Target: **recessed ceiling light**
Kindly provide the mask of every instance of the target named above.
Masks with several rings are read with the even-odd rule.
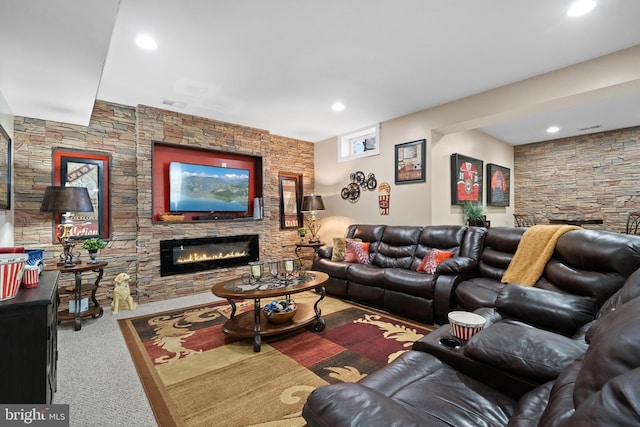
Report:
[[[567,12],[567,16],[571,17],[575,17],[583,15],[589,12],[595,8],[596,4],[596,0],[577,0],[572,4]]]
[[[153,50],[157,49],[157,45],[155,41],[149,36],[145,35],[140,35],[136,40],[136,44],[140,47],[147,50]]]
[[[559,131],[560,129],[560,128],[556,126],[552,126],[546,129],[547,133],[555,133]]]
[[[335,102],[332,106],[332,110],[337,112],[342,111],[345,109],[345,105],[343,103],[339,102]]]

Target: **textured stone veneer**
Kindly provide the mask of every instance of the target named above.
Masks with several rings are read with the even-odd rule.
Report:
[[[640,127],[624,129],[514,147],[514,172],[515,212],[524,212],[535,215],[536,223],[548,223],[549,218],[581,216],[585,218],[603,218],[605,223],[601,226],[588,225],[587,228],[598,228],[616,232],[625,232],[627,215],[631,211],[640,210]]]
[[[115,274],[127,271],[141,293],[140,302],[161,300],[208,290],[216,281],[234,277],[243,272],[242,268],[229,268],[208,272],[160,278],[159,265],[159,241],[167,239],[240,234],[260,234],[260,259],[282,258],[293,254],[293,247],[282,245],[293,244],[297,238],[296,230],[279,230],[278,172],[303,174],[304,194],[312,193],[314,185],[314,144],[273,135],[266,131],[143,106],[133,107],[97,101],[88,127],[21,117],[16,117],[14,125],[15,244],[20,246],[45,249],[45,257],[50,260],[58,254],[62,246],[53,243],[51,215],[38,212],[44,190],[52,181],[52,148],[61,148],[110,153],[111,160],[112,239],[99,257],[109,263],[97,298],[105,305],[109,302]],[[170,223],[154,222],[152,218],[151,165],[151,140],[263,157],[263,174],[264,220],[236,222]],[[61,283],[72,282],[72,277],[61,276]],[[88,259],[84,250],[78,249],[83,258]]]

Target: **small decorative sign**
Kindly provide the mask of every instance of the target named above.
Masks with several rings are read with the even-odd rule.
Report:
[[[380,215],[389,215],[390,191],[390,185],[386,182],[382,182],[379,186],[378,195]]]

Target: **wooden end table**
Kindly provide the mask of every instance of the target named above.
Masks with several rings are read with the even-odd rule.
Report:
[[[74,267],[66,267],[63,265],[47,265],[44,270],[57,270],[63,273],[73,273],[75,277],[74,295],[75,307],[75,312],[70,314],[69,310],[58,312],[58,321],[74,320],[74,330],[77,331],[81,329],[81,318],[90,316],[94,318],[100,318],[103,314],[103,310],[96,298],[96,292],[103,277],[104,273],[104,268],[109,264],[106,262],[98,262],[93,264],[87,263],[76,264]],[[98,272],[96,279],[92,285],[83,287],[82,282],[82,273],[89,271]],[[94,305],[86,311],[81,312],[82,293],[91,290],[90,298]],[[59,291],[56,295],[58,304],[60,303]]]
[[[241,278],[234,279],[218,283],[212,286],[211,290],[214,295],[227,299],[232,308],[231,317],[223,324],[223,332],[231,337],[246,338],[254,337],[254,352],[260,352],[261,346],[261,337],[286,333],[299,329],[312,324],[312,329],[318,332],[324,330],[325,322],[321,315],[321,311],[317,304],[326,296],[324,284],[328,279],[327,273],[313,271],[305,273],[308,277],[303,280],[297,280],[292,284],[279,286],[266,280],[257,282],[252,284]],[[297,311],[291,322],[281,324],[269,323],[265,316],[262,316],[261,299],[284,297],[289,299],[290,295],[314,289],[321,295],[313,306],[302,303],[296,303]],[[236,305],[233,299],[254,299],[254,311],[249,311],[236,316]]]

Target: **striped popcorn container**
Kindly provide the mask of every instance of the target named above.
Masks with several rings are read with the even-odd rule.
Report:
[[[470,339],[474,335],[484,328],[485,320],[482,316],[473,313],[461,311],[453,311],[448,314],[448,317],[451,328],[451,333],[456,337],[465,341]]]
[[[9,299],[16,296],[21,282],[25,263],[28,258],[28,254],[22,253],[10,253],[6,254],[0,254],[0,301]]]
[[[22,281],[22,286],[25,288],[33,288],[39,286],[39,277],[40,269],[38,265],[25,265],[24,270]]]

